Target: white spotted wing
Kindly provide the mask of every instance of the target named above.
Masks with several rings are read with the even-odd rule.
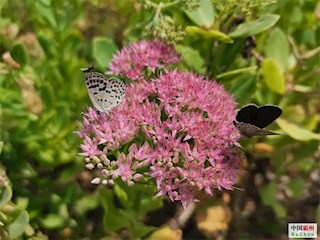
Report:
[[[108,113],[116,106],[121,102],[125,95],[125,84],[119,79],[112,77],[107,79],[103,74],[96,72],[88,72],[85,76],[85,84],[90,98],[92,102],[95,107],[99,112]]]

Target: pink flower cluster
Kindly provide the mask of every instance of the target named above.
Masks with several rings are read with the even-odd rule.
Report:
[[[180,201],[185,208],[190,201],[195,201],[195,192],[202,190],[212,196],[212,188],[219,188],[232,189],[242,172],[241,167],[242,160],[238,145],[239,135],[232,122],[235,118],[235,101],[223,88],[214,81],[210,81],[194,74],[175,70],[168,70],[155,79],[143,79],[143,75],[139,76],[139,80],[127,85],[125,99],[107,115],[97,114],[95,110],[91,108],[84,114],[83,127],[77,134],[85,140],[81,147],[84,152],[80,154],[87,157],[87,169],[98,168],[101,172],[101,177],[93,179],[92,183],[113,184],[114,179],[119,178],[131,185],[138,181],[144,181],[154,178],[158,191],[158,196],[166,195],[173,201]],[[150,42],[143,41],[130,45],[131,53],[138,52],[142,45],[149,47],[144,50],[148,52],[159,52],[158,61],[164,60],[164,56],[174,56],[176,53],[169,53],[162,43],[158,41]],[[126,55],[121,51],[112,62],[133,62],[141,56]],[[165,49],[163,56],[160,52]],[[155,57],[152,62],[157,62]],[[122,51],[128,52],[128,48]],[[124,69],[120,65],[118,69]]]
[[[180,61],[180,55],[174,50],[173,46],[164,43],[158,40],[151,41],[143,40],[126,46],[114,56],[110,64],[110,71],[108,73],[130,78],[130,79],[135,80],[142,78],[145,72],[148,68],[153,71],[158,68],[174,64]]]

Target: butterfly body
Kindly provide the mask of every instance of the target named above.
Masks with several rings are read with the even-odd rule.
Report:
[[[250,138],[254,136],[279,135],[280,134],[263,129],[274,121],[282,114],[282,110],[279,107],[271,105],[266,105],[259,107],[253,104],[249,104],[239,110],[236,117],[236,121],[233,122],[236,127],[237,127],[241,134],[245,138]]]
[[[98,72],[88,72],[92,69],[89,69],[85,75],[85,84],[90,98],[93,104],[98,111],[104,113],[108,113],[116,106],[121,102],[125,95],[125,85],[120,79],[112,77],[111,78],[107,78],[102,74]]]

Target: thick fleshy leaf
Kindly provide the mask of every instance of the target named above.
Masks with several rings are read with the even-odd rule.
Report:
[[[12,196],[12,191],[11,187],[7,185],[4,185],[0,187],[0,208],[2,207],[9,202]]]
[[[275,25],[275,23],[279,20],[280,16],[279,15],[271,14],[265,14],[258,19],[248,23],[244,23],[239,25],[236,29],[236,30],[230,33],[229,36],[233,38],[245,38],[251,36],[256,35],[270,28]]]
[[[183,59],[186,65],[192,69],[194,69],[197,73],[201,73],[201,74],[205,73],[204,62],[204,61],[197,50],[195,50],[189,47],[187,47],[180,45],[176,45],[176,47],[175,47],[178,52],[181,53]]]
[[[39,43],[43,50],[45,54],[48,58],[55,56],[58,54],[57,49],[54,42],[50,41],[50,39],[46,36],[45,35],[40,33],[41,34],[37,35],[37,40],[38,38]]]
[[[201,27],[207,28],[208,29],[213,25],[214,21],[214,10],[213,5],[211,0],[201,0],[200,2],[199,0],[200,7],[193,11],[185,10],[186,15],[196,24]]]
[[[144,239],[146,238],[141,238],[151,232],[156,228],[149,226],[148,226],[143,223],[139,223],[141,222],[137,223],[136,223],[134,228],[132,232],[132,239]]]
[[[104,68],[108,65],[111,60],[113,55],[117,50],[117,48],[114,42],[110,39],[100,37],[96,37],[93,42],[93,45],[92,54],[95,60],[98,64],[98,66]]]
[[[226,231],[229,227],[231,218],[231,210],[227,207],[223,205],[217,205],[215,206],[210,206],[205,208],[201,211],[196,214],[196,221],[198,229],[202,232],[205,232],[211,235],[213,235],[218,232],[222,232]]]
[[[9,226],[8,229],[9,229],[9,233],[10,239],[14,239],[18,237],[24,232],[25,228],[29,222],[29,216],[27,212],[27,211],[24,210],[20,212],[14,220]]]
[[[271,205],[277,201],[276,199],[276,195],[275,194],[277,189],[276,188],[276,184],[273,182],[263,186],[260,190],[260,196],[261,194],[263,204],[267,205]]]
[[[223,42],[229,43],[233,43],[233,40],[227,35],[222,32],[213,30],[208,30],[200,28],[196,26],[189,26],[185,29],[188,34],[193,35],[199,35],[205,38],[210,38]]]
[[[65,223],[66,220],[65,217],[62,216],[57,214],[47,214],[43,220],[42,219],[42,224],[45,228],[50,229],[56,229],[62,227]]]
[[[150,211],[157,209],[163,206],[163,199],[155,196],[144,196],[141,200],[141,212],[142,214],[146,214]]]
[[[3,0],[1,1],[0,2],[0,12],[3,8],[6,4],[7,4],[8,0]]]
[[[280,204],[276,198],[277,187],[275,183],[269,183],[269,184],[262,187],[260,191],[260,193],[262,200],[263,203],[268,206],[271,206],[273,210],[279,218],[280,217],[285,217],[287,213],[286,208],[282,205]]]
[[[280,94],[284,94],[285,90],[285,80],[277,64],[274,59],[270,58],[267,58],[262,61],[261,71],[267,86],[269,87],[269,89],[275,92]]]
[[[112,191],[105,189],[99,189],[99,199],[102,205],[104,210],[103,223],[104,228],[109,231],[116,231],[122,228],[124,228],[130,226],[132,216],[126,211],[122,209],[117,208],[114,203],[114,195]]]
[[[148,238],[149,240],[153,240],[166,239],[177,240],[182,239],[182,232],[180,229],[176,230],[174,230],[167,226],[163,226],[165,227],[162,227],[153,232]]]
[[[295,198],[296,197],[300,197],[303,193],[304,190],[306,186],[306,181],[302,178],[295,178],[297,179],[292,179],[288,184],[288,186],[292,192]]]
[[[291,137],[297,140],[304,141],[316,140],[320,140],[320,134],[317,134],[299,126],[284,119],[277,119],[276,121],[277,123],[283,131],[284,131]]]
[[[83,197],[79,199],[78,199],[74,207],[75,211],[81,215],[85,214],[88,211],[97,208],[98,204],[98,200],[96,195],[88,195]]]
[[[232,81],[233,83],[231,89],[232,94],[234,95],[237,101],[240,106],[244,105],[249,102],[252,98],[256,89],[256,79],[255,75],[246,74],[239,77]]]
[[[26,52],[24,46],[21,44],[17,44],[13,46],[10,52],[11,55],[14,60],[22,67],[26,64],[28,60]]]
[[[278,218],[282,218],[286,217],[287,213],[287,209],[281,204],[278,202],[276,202],[271,205],[271,206],[275,213]]]
[[[52,2],[47,0],[39,0],[41,1],[36,1],[34,6],[36,11],[42,18],[46,20],[47,25],[48,25],[53,28],[56,29],[58,24],[57,23],[57,18],[54,7],[52,6]]]
[[[0,141],[0,154],[1,154],[4,144],[4,142],[2,141]]]
[[[121,201],[124,203],[126,203],[128,200],[128,195],[124,189],[123,188],[122,189],[120,185],[115,183],[114,186],[114,190],[116,195],[120,200]]]
[[[282,73],[284,72],[288,63],[288,59],[290,54],[289,51],[289,45],[286,36],[283,31],[282,31],[278,28],[276,28],[270,35],[266,45],[265,52],[266,57],[271,58],[273,58],[277,63]]]

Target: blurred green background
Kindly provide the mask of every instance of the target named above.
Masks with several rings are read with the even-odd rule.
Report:
[[[274,130],[284,132],[284,136],[269,137],[243,142],[247,158],[245,165],[246,174],[237,186],[245,191],[236,190],[217,194],[213,198],[203,200],[182,230],[184,239],[259,239],[287,239],[287,222],[316,222],[320,218],[319,197],[319,139],[319,121],[320,117],[319,82],[320,68],[319,64],[320,4],[315,0],[241,0],[160,1],[98,0],[0,0],[0,46],[1,51],[0,74],[1,117],[0,214],[0,239],[26,238],[31,239],[115,239],[162,238],[161,226],[173,217],[179,207],[164,199],[152,204],[143,203],[144,211],[118,204],[126,189],[133,197],[126,201],[142,201],[140,196],[125,188],[108,191],[90,184],[93,175],[84,168],[84,159],[78,155],[80,140],[74,133],[82,119],[82,114],[91,104],[87,95],[80,68],[93,64],[102,72],[106,71],[113,54],[124,45],[145,38],[159,38],[174,45],[182,55],[183,63],[178,67],[206,75],[222,84],[234,96],[240,107],[251,102],[258,105],[273,104],[280,106],[284,113],[273,125]],[[208,220],[210,226],[216,226],[214,221],[223,221],[218,219],[200,218],[204,212],[207,217],[212,206],[223,206],[224,227],[206,228],[200,224]],[[168,231],[169,236],[176,240],[182,236],[175,231]]]

